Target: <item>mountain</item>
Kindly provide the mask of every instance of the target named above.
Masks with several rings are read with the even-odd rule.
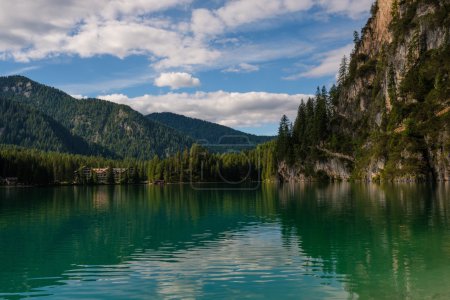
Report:
[[[314,119],[317,124],[322,125],[322,134],[314,135],[317,139],[313,141],[299,142],[295,149],[307,149],[301,157],[295,157],[295,164],[286,159],[279,164],[279,174],[286,179],[305,179],[313,173],[339,179],[360,179],[368,181],[418,181],[427,180],[446,181],[450,179],[450,0],[417,0],[413,1],[379,0],[374,3],[371,16],[361,34],[355,33],[355,47],[348,61],[343,59],[339,73],[338,85],[333,87],[328,94],[318,93],[314,110],[324,112],[322,120]],[[308,109],[308,104],[300,113],[293,127],[303,130],[303,117]],[[331,103],[328,114],[321,107],[328,97]],[[283,154],[287,139],[283,137],[278,152]],[[305,140],[302,135],[293,135],[294,140]]]
[[[30,148],[35,148],[50,151],[79,153],[80,154],[99,154],[108,155],[108,154],[92,147],[85,142],[82,138],[73,135],[63,126],[51,118],[31,108],[22,105],[18,103],[0,98],[0,143],[17,145]]]
[[[174,129],[148,119],[129,107],[98,99],[92,99],[78,100],[57,89],[40,84],[22,76],[11,76],[7,77],[0,77],[0,98],[7,99],[44,114],[58,123],[73,136],[80,137],[93,148],[102,148],[118,157],[126,158],[151,159],[155,154],[164,155],[192,145],[192,140]],[[38,148],[45,149],[40,143]],[[75,145],[80,140],[74,141]]]
[[[274,137],[268,136],[259,136],[242,132],[225,126],[214,123],[169,112],[164,112],[162,113],[153,113],[146,116],[150,120],[156,121],[167,126],[175,129],[189,136],[198,141],[206,141],[213,144],[226,141],[228,143],[242,143],[249,142],[252,144],[259,144],[274,139]]]

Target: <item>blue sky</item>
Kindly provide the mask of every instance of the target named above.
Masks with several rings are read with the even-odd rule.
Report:
[[[0,71],[2,75],[21,74],[48,85],[55,86],[76,97],[96,97],[128,105],[144,114],[162,111],[170,111],[219,123],[249,132],[260,134],[275,134],[277,123],[283,113],[293,117],[301,100],[314,93],[318,85],[330,86],[333,82],[341,57],[352,50],[353,30],[359,31],[366,21],[372,0],[215,0],[207,1],[185,0],[99,0],[94,2],[87,0],[66,1],[52,0],[3,0],[0,5]]]

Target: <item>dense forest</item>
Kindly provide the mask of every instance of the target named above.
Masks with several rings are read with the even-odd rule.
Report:
[[[40,84],[22,76],[10,76],[8,77],[0,77],[0,98],[18,103],[25,107],[44,114],[53,120],[53,125],[59,122],[59,127],[70,135],[78,137],[73,143],[80,143],[79,138],[84,139],[84,143],[90,145],[89,154],[120,158],[151,159],[155,154],[160,155],[174,154],[178,150],[192,145],[192,139],[174,129],[148,119],[139,113],[127,106],[97,99],[86,99],[78,100],[57,89]],[[30,118],[29,122],[34,122],[27,128],[11,128],[13,123],[9,126],[12,131],[22,130],[22,139],[37,140],[44,139],[43,132],[40,136],[38,132],[32,130],[32,126],[40,126]],[[20,143],[16,145],[29,146],[43,150],[69,150],[73,153],[80,154],[86,154],[85,149],[80,150],[75,148],[54,147],[31,142],[25,145]]]
[[[73,135],[64,127],[50,117],[38,111],[20,104],[16,102],[7,100],[0,98],[0,144],[9,144],[32,148],[62,152],[68,152],[86,154],[99,152],[95,154],[107,154],[98,150],[98,151],[89,145],[81,138]]]
[[[313,163],[329,152],[323,147],[326,145],[340,152],[348,153],[352,148],[351,141],[345,136],[335,129],[335,124],[340,117],[336,114],[335,105],[338,88],[333,84],[329,93],[324,85],[321,89],[318,86],[315,98],[309,98],[306,102],[302,102],[299,106],[296,118],[293,124],[284,114],[281,119],[278,131],[278,136],[276,144],[276,157],[278,162],[285,161],[291,165],[297,161],[301,161],[306,165],[309,163]]]
[[[138,160],[132,159],[116,160],[95,156],[86,156],[55,152],[48,152],[7,145],[0,145],[0,178],[16,178],[19,184],[43,185],[62,184],[97,184],[96,177],[80,178],[79,171],[85,168],[123,168],[133,170],[132,174],[124,178],[120,183],[134,183],[163,181],[167,183],[210,182],[226,182],[234,184],[249,181],[255,181],[272,179],[275,170],[274,143],[270,142],[248,151],[235,153],[211,153],[206,149],[197,144],[178,152],[172,156],[162,159],[155,155],[152,160]],[[107,183],[116,183],[111,180]]]

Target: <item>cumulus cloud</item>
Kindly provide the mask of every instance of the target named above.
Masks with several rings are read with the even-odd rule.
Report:
[[[172,89],[177,89],[185,87],[195,87],[200,86],[200,80],[192,76],[191,74],[182,72],[171,72],[169,73],[162,73],[159,77],[154,80],[154,85],[160,87],[164,87],[168,86]]]
[[[224,70],[223,71],[223,72],[230,73],[246,73],[255,72],[259,70],[259,66],[246,63],[240,63],[239,65],[230,67]]]
[[[215,92],[177,93],[170,93],[162,95],[144,95],[139,97],[131,98],[122,94],[115,94],[98,96],[98,98],[129,106],[143,114],[147,114],[155,112],[166,112],[168,111],[233,127],[257,127],[269,124],[277,124],[280,118],[283,114],[287,114],[292,120],[295,117],[299,104],[312,95],[257,92],[237,93],[233,92],[217,91]]]
[[[301,0],[303,1],[295,0],[239,0],[235,1],[230,1],[216,11],[216,15],[229,27],[236,27],[241,25],[255,22],[263,19],[275,17],[282,14],[290,13],[310,9],[313,4],[313,0]]]
[[[229,56],[230,49],[224,49],[211,41],[224,37],[227,33],[231,35],[241,26],[275,18],[285,14],[290,14],[309,10],[316,6],[323,12],[329,14],[337,13],[355,16],[368,10],[372,0],[243,0],[227,1],[218,9],[197,8],[187,13],[188,17],[174,17],[164,13],[165,9],[186,8],[194,0],[132,0],[128,1],[116,0],[79,0],[75,1],[41,0],[28,1],[24,0],[2,0],[0,13],[0,59],[11,59],[24,62],[62,55],[76,55],[82,57],[91,57],[97,55],[110,55],[122,58],[132,55],[144,55],[150,57],[153,68],[161,70],[174,68],[189,69],[196,66],[223,67],[222,58]],[[256,61],[255,60],[243,60],[237,63]]]
[[[335,49],[325,53],[319,55],[320,63],[306,71],[284,78],[288,80],[293,80],[298,79],[303,77],[314,78],[326,76],[331,75],[336,75],[343,56],[346,55],[348,56],[353,48],[353,44],[349,44],[341,48]]]

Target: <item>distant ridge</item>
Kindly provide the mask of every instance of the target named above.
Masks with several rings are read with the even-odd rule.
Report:
[[[102,149],[103,153],[108,153],[113,157],[123,158],[150,159],[155,155],[163,156],[171,154],[192,144],[193,140],[174,129],[149,119],[125,105],[121,105],[98,99],[88,99],[78,100],[55,88],[49,87],[22,76],[0,77],[0,98],[19,104],[13,108],[19,110],[27,128],[24,132],[20,123],[14,123],[16,128],[7,127],[10,132],[15,132],[17,139],[9,138],[9,143],[44,150],[53,150],[83,154],[99,154],[97,149]],[[30,120],[35,120],[36,130],[40,125],[42,130],[33,132]],[[5,102],[0,113],[6,113],[6,109],[12,105]],[[51,137],[49,141],[55,145],[50,147],[46,143],[47,137]],[[16,132],[28,133],[21,138]],[[59,137],[54,129],[58,128]]]
[[[276,138],[272,136],[261,136],[245,133],[225,126],[199,119],[189,117],[182,115],[169,112],[163,112],[161,113],[153,113],[146,116],[149,120],[156,121],[167,126],[175,129],[193,138],[194,140],[204,142],[206,141],[213,144],[220,142],[221,138],[226,137],[230,140],[229,136],[242,137],[246,137],[251,144],[260,144]]]

